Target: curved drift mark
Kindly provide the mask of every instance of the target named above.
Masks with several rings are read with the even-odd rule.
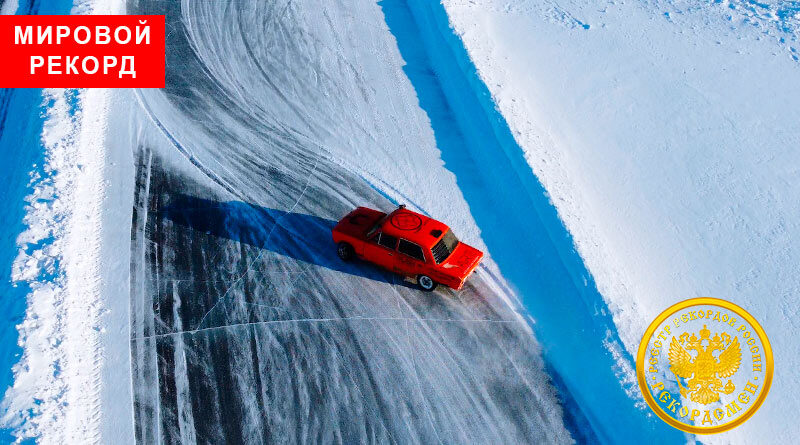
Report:
[[[493,258],[506,278],[515,286],[536,322],[533,327],[543,345],[548,366],[558,377],[558,384],[573,437],[610,442],[620,428],[633,440],[650,441],[655,437],[669,443],[683,440],[683,436],[638,408],[617,375],[618,359],[631,364],[631,356],[615,357],[607,346],[620,342],[613,319],[546,192],[525,160],[503,117],[496,109],[491,94],[478,75],[462,42],[451,29],[446,10],[441,3],[422,0],[383,0],[380,4],[391,32],[395,35],[401,53],[407,64],[404,68],[417,93],[420,105],[428,113],[446,167],[453,172]]]
[[[171,134],[152,111],[139,89],[135,89],[135,94],[138,101],[148,117],[156,126],[161,132],[179,151],[183,155],[204,174],[234,196],[240,196],[235,189],[211,170],[206,167],[189,151]]]

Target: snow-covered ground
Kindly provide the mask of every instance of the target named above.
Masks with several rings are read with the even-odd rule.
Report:
[[[11,279],[28,283],[31,288],[25,320],[19,325],[20,343],[24,350],[21,361],[15,368],[15,381],[5,400],[6,424],[16,424],[24,435],[44,433],[42,439],[90,437],[96,433],[78,418],[84,413],[93,414],[98,410],[96,395],[100,386],[97,370],[100,360],[96,346],[99,326],[96,320],[102,308],[99,302],[97,259],[99,248],[97,236],[101,190],[102,158],[96,156],[102,142],[102,130],[89,123],[77,122],[82,118],[72,107],[74,92],[54,90],[46,92],[46,98],[52,102],[44,128],[43,140],[47,151],[46,176],[38,180],[32,194],[28,197],[29,207],[25,220],[29,228],[18,237],[21,252],[14,264]]]
[[[799,10],[797,2],[617,2],[444,0],[450,19],[533,169],[549,193],[609,306],[629,354],[635,351],[647,324],[668,305],[690,297],[720,297],[741,305],[762,323],[774,347],[776,376],[769,397],[755,416],[732,432],[702,439],[706,441],[763,441],[788,443],[800,433],[790,414],[800,409],[800,385],[793,370],[797,368],[798,293],[800,289],[800,204],[796,198],[800,193],[800,64],[797,59]]]
[[[114,195],[111,173],[118,154],[108,154],[106,140],[110,91],[101,89],[85,90],[46,89],[41,93],[47,107],[41,137],[45,165],[33,175],[24,221],[27,227],[17,238],[19,253],[12,267],[12,280],[30,288],[24,320],[17,326],[23,354],[14,368],[14,381],[3,399],[3,424],[19,438],[34,437],[41,443],[81,442],[102,440],[101,424],[120,409],[129,415],[124,425],[130,430],[130,404],[119,403],[125,393],[129,393],[129,353],[126,341],[116,345],[108,340],[122,328],[127,339],[127,297],[113,305],[115,284],[127,281],[127,275],[114,275],[110,271],[121,265],[108,259],[123,259],[112,231],[129,226],[130,203]],[[120,3],[110,2],[99,7],[83,0],[74,3],[54,1],[24,12],[32,13],[92,13],[98,14],[119,12]],[[117,213],[116,220],[107,219],[110,213]],[[119,207],[124,209],[120,226]],[[109,391],[116,395],[112,398],[105,395]],[[125,238],[130,230],[123,230]]]

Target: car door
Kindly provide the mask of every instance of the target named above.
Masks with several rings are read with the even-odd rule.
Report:
[[[396,271],[406,275],[415,275],[424,272],[426,262],[422,247],[410,241],[400,238],[398,246],[398,252],[396,264]]]
[[[382,232],[378,232],[365,244],[365,259],[389,270],[394,270],[395,259],[396,253],[396,249],[398,238],[392,236]]]

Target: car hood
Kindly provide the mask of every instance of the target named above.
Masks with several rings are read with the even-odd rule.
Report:
[[[448,258],[440,266],[443,272],[449,275],[458,277],[462,279],[466,278],[478,265],[483,256],[483,252],[460,241],[456,248]]]

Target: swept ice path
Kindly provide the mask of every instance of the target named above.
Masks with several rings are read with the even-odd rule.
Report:
[[[443,169],[430,126],[402,69],[402,60],[378,4],[328,1],[251,3],[131,1],[130,13],[167,14],[167,89],[139,91],[119,102],[135,104],[133,125],[116,139],[133,143],[136,168],[131,256],[130,306],[135,438],[140,442],[323,442],[514,443],[569,442],[570,436],[562,421],[562,412],[528,323],[514,308],[515,300],[489,260],[460,294],[443,289],[431,296],[410,287],[392,275],[363,264],[344,264],[337,258],[330,240],[330,226],[356,204],[390,210],[398,200],[449,221],[465,241],[480,243],[479,235],[451,173]]]
[[[797,368],[798,293],[800,289],[800,232],[797,171],[800,164],[800,67],[797,56],[798,10],[791,2],[742,3],[659,2],[590,4],[574,1],[534,2],[444,0],[454,31],[462,37],[472,60],[536,174],[548,192],[610,308],[628,353],[633,353],[648,322],[670,304],[691,297],[709,296],[729,299],[750,311],[762,323],[774,347],[776,376],[769,398],[754,417],[730,433],[703,438],[703,442],[752,441],[787,442],[800,435],[797,424],[789,417],[800,408],[799,383],[788,370]]]

